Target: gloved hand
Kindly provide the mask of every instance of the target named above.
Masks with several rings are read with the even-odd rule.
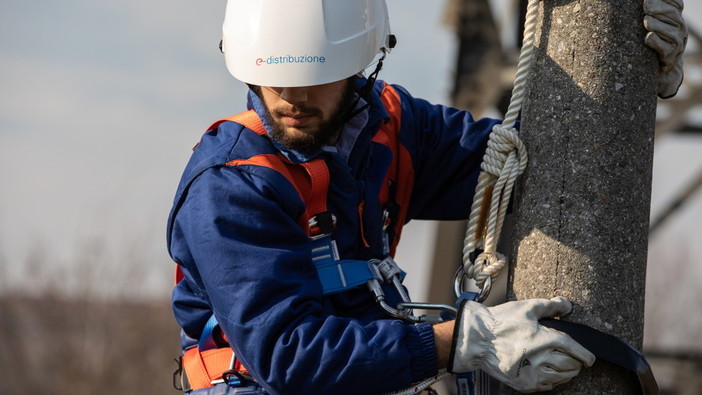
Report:
[[[644,26],[648,31],[644,42],[658,54],[660,65],[660,70],[658,82],[658,95],[662,98],[670,98],[676,94],[683,79],[683,53],[686,46],[688,35],[688,30],[682,15],[684,5],[682,0],[644,0]]]
[[[550,299],[535,299],[505,303],[494,307],[487,307],[479,303],[468,301],[461,306],[455,323],[452,350],[448,368],[449,372],[458,373],[481,369],[493,377],[521,392],[530,392],[548,390],[559,384],[565,383],[578,374],[583,365],[590,367],[595,362],[595,356],[567,335],[559,331],[539,325],[538,319],[567,314],[571,309],[570,301],[562,297]]]

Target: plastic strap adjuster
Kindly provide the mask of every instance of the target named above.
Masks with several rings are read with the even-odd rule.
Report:
[[[382,277],[385,282],[392,282],[392,280],[396,275],[400,279],[404,278],[404,273],[393,259],[389,256],[381,261],[373,261],[378,269]]]

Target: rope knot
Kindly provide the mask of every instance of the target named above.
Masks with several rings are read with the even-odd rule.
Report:
[[[519,138],[515,127],[506,127],[502,124],[498,124],[493,127],[492,132],[489,137],[486,151],[481,166],[482,170],[496,178],[500,176],[505,168],[505,164],[512,154],[518,155],[518,160],[521,169],[521,163],[525,168],[527,159],[525,146]]]
[[[466,271],[468,278],[474,279],[478,287],[483,288],[488,277],[490,277],[494,282],[502,269],[506,265],[507,261],[506,256],[498,252],[483,251],[468,268]]]
[[[495,251],[509,203],[513,187],[517,177],[525,170],[527,163],[527,155],[525,146],[519,138],[515,128],[503,125],[495,125],[489,137],[488,144],[481,167],[482,171],[479,177],[468,226],[464,243],[463,269],[467,276],[474,279],[479,287],[485,286],[487,278],[495,279],[506,263],[506,257]],[[471,254],[479,248],[484,250],[473,263],[470,258]]]

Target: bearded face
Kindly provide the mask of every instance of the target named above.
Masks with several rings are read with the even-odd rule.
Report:
[[[307,87],[280,88],[251,86],[253,90],[262,100],[266,109],[265,116],[271,128],[269,132],[272,138],[285,147],[298,151],[307,153],[316,151],[325,145],[333,145],[337,140],[345,119],[344,115],[352,101],[353,95],[351,79],[346,79],[337,82]]]

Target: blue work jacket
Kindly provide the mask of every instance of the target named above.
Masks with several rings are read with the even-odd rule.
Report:
[[[311,155],[290,151],[234,122],[224,122],[204,134],[186,167],[175,198],[167,229],[169,252],[185,276],[173,290],[173,311],[186,339],[197,339],[213,312],[239,359],[269,393],[379,393],[408,387],[412,383],[435,375],[438,369],[432,328],[428,323],[412,324],[389,317],[374,301],[366,286],[337,294],[325,295],[311,258],[309,237],[296,221],[306,208],[298,193],[281,174],[262,166],[225,166],[232,160],[282,152],[292,161],[300,162],[323,156],[331,173],[327,207],[338,218],[334,235],[341,259],[383,259],[382,209],[377,200],[393,152],[371,139],[390,117],[379,97],[386,83],[377,81],[370,97],[366,120],[346,160],[340,155],[322,150]],[[490,119],[474,120],[468,112],[414,98],[403,87],[393,86],[401,101],[399,141],[411,158],[414,181],[405,222],[411,219],[455,220],[467,218],[489,133],[498,121]],[[249,107],[264,115],[261,99],[249,91]],[[365,84],[365,79],[357,78],[357,88]]]

